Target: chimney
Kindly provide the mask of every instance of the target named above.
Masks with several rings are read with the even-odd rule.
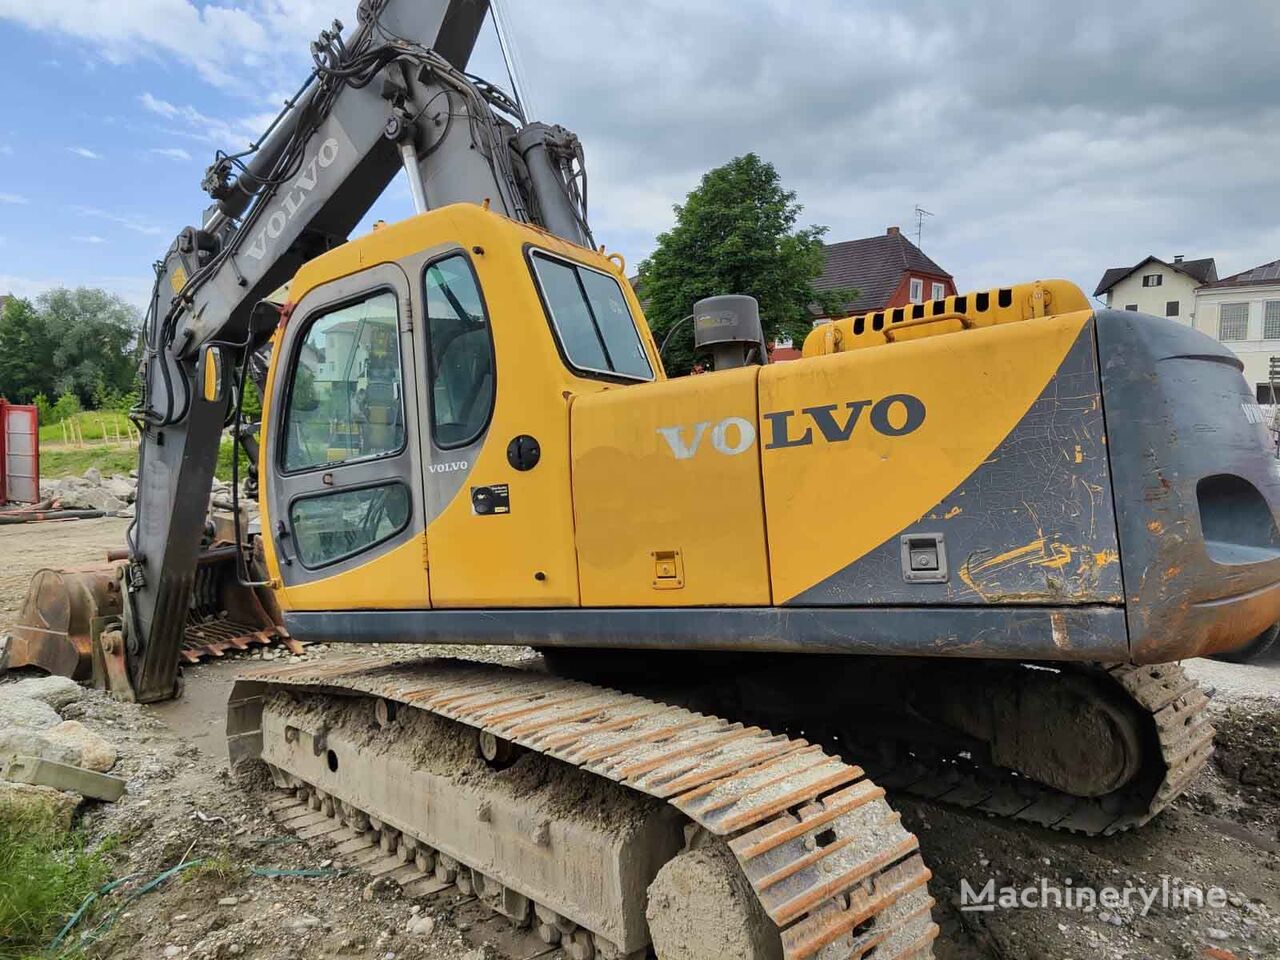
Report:
[[[886,235],[891,236],[895,236],[899,235],[900,231],[899,226],[889,226],[886,231]]]
[[[1183,262],[1184,258],[1184,254],[1178,254],[1174,256],[1174,263],[1179,264]]]

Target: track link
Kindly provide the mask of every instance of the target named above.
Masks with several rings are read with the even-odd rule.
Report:
[[[667,804],[709,834],[726,842],[766,915],[776,924],[785,960],[866,957],[874,951],[875,960],[911,960],[928,957],[939,928],[930,920],[929,873],[919,854],[918,843],[884,802],[884,790],[867,779],[862,769],[827,754],[821,746],[631,695],[527,670],[444,658],[371,666],[368,656],[259,669],[237,682],[229,706],[228,734],[233,763],[263,755],[262,702],[282,689],[371,697],[438,716],[567,764]],[[441,873],[435,849],[448,839],[413,835],[408,823],[373,822],[387,872],[416,870],[421,876],[407,882],[424,890],[432,883],[486,876],[483,856],[447,858],[460,864]],[[356,829],[344,842],[370,844],[358,812],[343,798],[302,786],[313,813],[297,813],[291,822],[309,830],[337,830],[312,817],[344,817]],[[597,933],[590,933],[592,948],[575,932],[582,956],[624,955]],[[544,906],[536,912],[564,925],[577,922]],[[424,887],[425,868],[434,857],[435,875]],[[509,878],[506,885],[517,895],[532,895]]]
[[[1158,743],[1159,757],[1150,761],[1164,772],[1148,782],[1144,791],[1097,798],[1076,797],[967,757],[964,763],[926,763],[913,758],[899,760],[876,772],[878,781],[891,790],[907,792],[939,803],[1034,823],[1044,827],[1089,835],[1108,835],[1142,826],[1166,807],[1189,786],[1211,756],[1214,731],[1207,716],[1208,697],[1177,663],[1145,666],[1117,665],[1096,668],[1121,687],[1148,717],[1153,743]]]

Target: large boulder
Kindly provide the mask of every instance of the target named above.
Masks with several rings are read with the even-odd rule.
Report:
[[[47,822],[62,830],[70,830],[74,813],[81,798],[74,794],[62,792],[49,787],[16,783],[0,780],[0,821],[15,820],[27,822]]]
[[[77,721],[68,720],[43,733],[43,737],[54,749],[65,748],[73,752],[74,759],[64,761],[87,769],[105,773],[115,765],[117,758],[117,748],[109,741]]]
[[[0,695],[0,730],[21,729],[40,731],[49,729],[59,724],[62,720],[57,711],[43,701],[14,696],[6,697]]]
[[[70,742],[55,741],[45,732],[26,729],[0,729],[0,772],[10,760],[19,756],[27,756],[41,758],[80,766],[82,753],[78,746]]]
[[[128,478],[117,475],[104,481],[102,485],[106,492],[124,502],[133,502],[136,497],[136,482],[132,482]]]
[[[89,483],[94,484],[100,484],[102,480],[101,472],[95,467],[90,467],[83,473],[83,479]]]
[[[90,487],[82,493],[81,498],[88,508],[113,513],[124,508],[125,502],[114,496],[103,487]]]
[[[70,678],[61,676],[30,677],[11,684],[0,685],[0,699],[17,697],[42,701],[54,709],[59,710],[84,696],[84,688]]]

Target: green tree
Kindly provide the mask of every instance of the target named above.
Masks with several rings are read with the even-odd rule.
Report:
[[[39,425],[44,425],[53,423],[52,414],[52,404],[45,393],[41,392],[36,394],[31,402],[37,407],[38,421]]]
[[[119,296],[99,289],[82,287],[71,290],[60,288],[48,291],[37,298],[37,305],[53,347],[54,393],[73,392],[86,407],[98,396],[127,393],[135,386],[137,360],[137,311]]]
[[[44,318],[27,299],[11,297],[6,302],[0,318],[0,394],[15,403],[29,403],[40,393],[49,394],[54,393],[54,344],[48,333]]]
[[[66,391],[60,395],[50,411],[50,422],[57,423],[69,418],[82,411],[82,406],[76,394]]]
[[[822,238],[827,228],[819,226],[796,227],[802,208],[795,200],[795,193],[784,189],[775,167],[751,152],[707,173],[682,205],[675,205],[676,226],[658,237],[656,250],[639,267],[639,285],[647,316],[659,343],[692,309],[694,302],[704,297],[723,294],[746,294],[757,298],[766,341],[792,339],[799,344],[811,328],[813,306],[829,316],[857,294],[854,290],[819,291],[812,286],[824,266]],[[663,356],[669,374],[685,374],[691,369],[694,357],[692,324],[684,324],[673,336]]]

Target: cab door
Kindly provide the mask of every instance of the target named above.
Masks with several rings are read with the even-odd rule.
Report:
[[[271,420],[266,473],[271,545],[283,590],[282,606],[296,610],[427,608],[430,604],[424,552],[425,512],[420,459],[412,290],[403,270],[397,264],[382,264],[313,289],[298,303],[276,346],[278,367],[271,381]]]

